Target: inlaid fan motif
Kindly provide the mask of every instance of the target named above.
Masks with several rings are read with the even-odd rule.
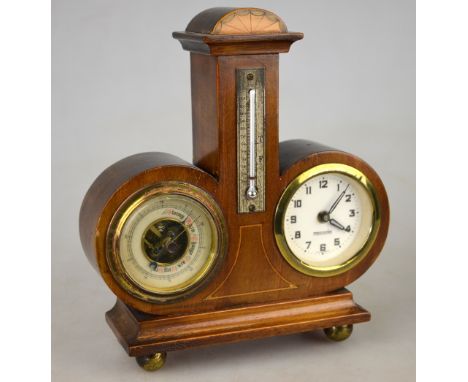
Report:
[[[227,34],[242,35],[257,34],[280,33],[287,33],[287,28],[283,21],[278,16],[271,12],[260,9],[238,9],[229,13],[219,20],[213,29],[212,34]]]

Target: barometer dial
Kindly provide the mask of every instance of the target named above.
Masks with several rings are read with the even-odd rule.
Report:
[[[152,188],[131,198],[118,212],[114,219],[110,233],[108,259],[113,275],[122,286],[136,296],[146,300],[166,300],[180,297],[192,291],[205,280],[223,255],[225,244],[223,218],[214,200],[201,190],[193,186],[182,183],[174,184],[169,183]]]
[[[352,167],[341,164],[325,164],[313,168],[303,173],[290,184],[282,196],[277,208],[275,219],[275,234],[278,245],[285,259],[296,269],[306,274],[317,276],[330,276],[345,272],[358,263],[368,252],[374,241],[380,221],[378,204],[373,187],[364,174]]]

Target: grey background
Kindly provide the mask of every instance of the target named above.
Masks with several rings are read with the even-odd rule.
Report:
[[[415,1],[391,0],[239,1],[57,0],[52,2],[53,20],[53,137],[53,207],[52,374],[55,381],[244,381],[413,381],[415,375]],[[104,320],[104,312],[113,306],[115,298],[85,259],[78,237],[78,214],[81,201],[89,185],[104,168],[125,156],[144,151],[167,151],[191,161],[191,126],[189,56],[171,36],[173,30],[183,30],[192,17],[203,9],[220,5],[264,7],[280,15],[291,30],[304,32],[306,37],[280,58],[280,139],[302,138],[315,140],[354,153],[369,162],[382,177],[390,197],[392,220],[388,241],[380,258],[366,274],[351,285],[356,301],[372,312],[371,323],[357,325],[351,339],[339,344],[325,341],[321,333],[295,335],[170,353],[165,367],[155,375],[140,370],[121,348]]]

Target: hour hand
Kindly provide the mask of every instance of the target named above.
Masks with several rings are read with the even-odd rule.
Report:
[[[340,223],[336,220],[332,218],[332,219],[329,220],[329,223],[335,227],[341,230],[348,231],[349,231],[348,228],[346,228]]]

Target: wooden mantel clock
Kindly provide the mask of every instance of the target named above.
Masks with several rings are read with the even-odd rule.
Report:
[[[389,211],[387,196],[380,178],[370,166],[356,156],[307,140],[279,141],[278,124],[279,53],[288,52],[291,44],[303,37],[302,33],[289,32],[284,22],[272,12],[254,8],[211,8],[195,16],[184,31],[172,34],[190,52],[193,126],[193,165],[169,153],[152,152],[133,155],[112,165],[97,178],[84,199],[80,215],[80,234],[85,253],[117,298],[117,303],[105,316],[123,348],[146,370],[157,370],[165,363],[166,351],[323,329],[331,340],[343,340],[351,334],[353,324],[368,321],[371,314],[354,302],[351,293],[344,287],[358,278],[371,266],[381,251],[388,231]]]

